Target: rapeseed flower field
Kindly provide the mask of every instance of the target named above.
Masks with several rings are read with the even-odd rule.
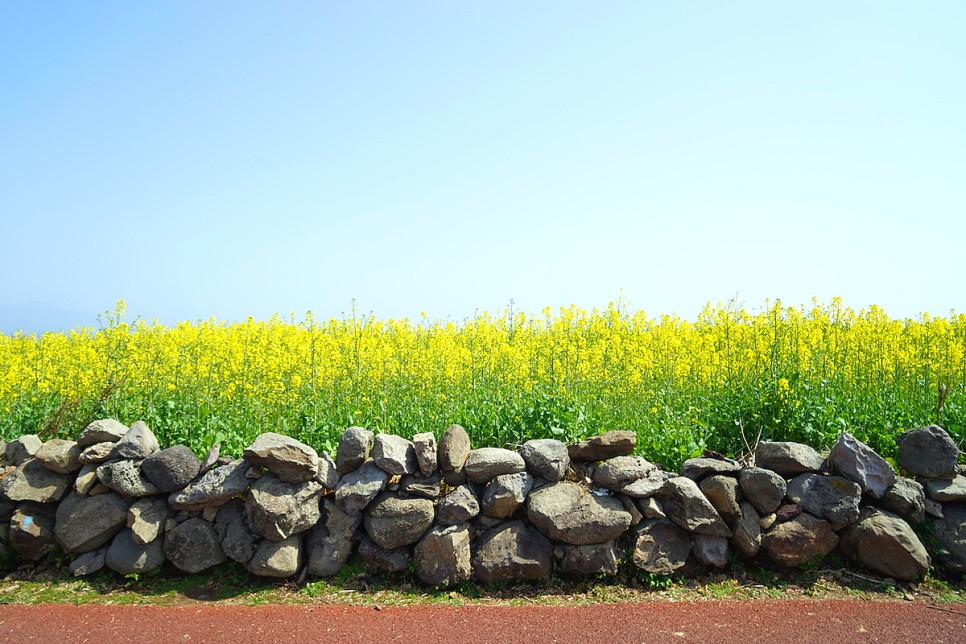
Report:
[[[888,457],[896,454],[895,438],[902,430],[939,421],[959,442],[966,434],[966,314],[897,320],[875,305],[857,312],[837,300],[795,308],[773,303],[752,314],[734,303],[707,306],[693,322],[669,315],[652,318],[617,301],[600,311],[571,307],[530,316],[519,312],[482,313],[461,322],[379,319],[355,311],[338,319],[281,319],[227,323],[212,320],[171,326],[125,319],[123,302],[102,318],[101,328],[39,335],[0,335],[0,431],[5,439],[36,432],[43,438],[72,437],[92,418],[113,417],[127,423],[143,418],[164,444],[184,443],[201,455],[216,441],[224,453],[237,454],[261,431],[278,431],[332,452],[342,431],[351,424],[407,436],[424,431],[440,432],[453,422],[465,426],[476,446],[514,445],[531,438],[556,437],[568,442],[614,428],[635,430],[640,454],[671,468],[707,449],[739,455],[753,439],[796,440],[827,447],[844,428]]]

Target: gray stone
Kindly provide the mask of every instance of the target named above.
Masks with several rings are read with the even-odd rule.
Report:
[[[617,574],[619,570],[620,558],[614,541],[609,541],[601,544],[576,545],[562,544],[554,549],[557,570],[566,574],[595,576],[600,575],[612,576]]]
[[[822,467],[824,460],[812,447],[803,444],[791,442],[771,442],[763,441],[758,444],[755,451],[755,465],[760,468],[771,470],[785,477],[795,476],[802,473],[815,472],[819,471]]]
[[[635,526],[644,518],[643,515],[637,506],[634,499],[622,494],[618,494],[615,498],[619,500],[624,508],[631,516],[631,526]]]
[[[738,501],[742,498],[738,480],[731,476],[720,474],[705,477],[699,484],[699,488],[715,509],[725,520],[729,527],[733,527],[739,518],[741,513]]]
[[[788,485],[787,496],[791,501],[801,504],[804,510],[818,517],[828,520],[833,530],[839,530],[853,523],[859,517],[859,504],[862,492],[859,485],[842,477],[813,474],[802,474],[792,480]]]
[[[659,493],[670,478],[674,478],[674,475],[655,468],[649,472],[643,477],[634,481],[629,482],[620,489],[622,493],[633,498],[644,499],[649,498]]]
[[[569,454],[571,461],[581,462],[596,461],[632,454],[636,443],[636,436],[634,432],[617,430],[605,432],[604,434],[586,439],[568,447]]]
[[[75,441],[52,439],[45,442],[36,453],[35,457],[49,470],[64,474],[72,473],[81,469],[82,465],[79,460],[81,449]]]
[[[168,499],[169,504],[173,510],[202,510],[207,507],[215,507],[225,504],[234,497],[244,494],[248,486],[249,481],[246,477],[250,465],[241,459],[214,468],[181,490],[172,493]]]
[[[430,476],[437,470],[437,446],[435,435],[431,432],[414,434],[412,440],[415,450],[419,470],[423,476]]]
[[[260,434],[244,451],[243,456],[245,460],[274,474],[283,481],[289,483],[299,483],[311,480],[318,474],[318,455],[315,449],[293,438],[273,432]]]
[[[761,518],[752,504],[746,501],[739,502],[740,516],[733,529],[734,534],[731,543],[736,550],[746,557],[751,558],[757,554],[761,545]]]
[[[423,477],[419,475],[408,475],[401,478],[399,485],[399,490],[402,495],[415,496],[431,499],[438,499],[441,495],[442,491],[441,486],[441,476],[438,471],[427,477]]]
[[[905,431],[897,439],[899,465],[913,475],[933,479],[953,479],[957,473],[957,466],[960,450],[947,432],[936,424],[926,427]]]
[[[440,500],[437,510],[437,523],[444,525],[456,525],[461,524],[477,516],[480,511],[480,505],[475,493],[470,485],[461,485],[451,491]]]
[[[161,449],[154,434],[143,421],[136,421],[120,440],[116,442],[110,458],[141,460]]]
[[[142,473],[161,491],[167,493],[182,489],[194,480],[199,474],[201,467],[201,462],[188,447],[181,445],[176,445],[169,448],[155,452],[144,459],[141,465]]]
[[[328,453],[324,452],[319,455],[318,464],[318,471],[314,480],[321,484],[327,490],[334,490],[340,479],[340,475],[336,467],[335,462]]]
[[[384,493],[371,503],[366,510],[364,524],[367,534],[376,544],[385,549],[391,550],[416,543],[434,523],[434,507],[432,501],[420,498],[402,499],[389,493]]]
[[[966,503],[950,503],[943,507],[943,517],[932,521],[933,531],[937,544],[932,550],[936,557],[938,563],[946,570],[953,573],[966,573]]]
[[[434,586],[449,586],[459,584],[469,580],[472,574],[470,539],[468,523],[448,526],[435,526],[426,533],[415,547],[413,557],[416,575],[423,583]]]
[[[239,499],[233,499],[227,503],[217,508],[217,513],[214,520],[213,525],[223,551],[227,557],[239,563],[246,564],[252,557],[255,550],[256,537],[252,532],[245,517],[244,502]]]
[[[943,503],[966,501],[966,477],[958,474],[953,480],[927,480],[925,483],[925,491],[932,500]]]
[[[944,517],[943,513],[942,504],[925,497],[924,504],[925,515],[929,516],[929,517],[942,519]]]
[[[221,546],[220,541],[212,524],[200,518],[189,518],[165,534],[164,543],[164,552],[168,559],[179,569],[188,573],[197,573],[225,562],[227,558]]]
[[[410,474],[417,472],[417,461],[415,448],[412,442],[398,435],[386,434],[380,434],[375,437],[371,455],[375,465],[392,476]]]
[[[75,493],[69,494],[57,508],[57,526],[54,532],[60,545],[66,553],[88,552],[96,549],[110,541],[114,536],[123,529],[127,519],[128,503],[116,494],[109,492],[96,496],[84,497]]]
[[[74,479],[70,474],[62,474],[48,470],[38,459],[30,458],[18,466],[14,472],[10,474],[0,482],[0,493],[4,494],[10,501],[32,501],[40,503],[49,503],[61,500],[71,487]]]
[[[342,434],[336,452],[336,464],[338,472],[343,475],[348,473],[360,467],[368,458],[373,444],[374,433],[361,427],[354,426],[346,429]]]
[[[741,468],[740,463],[731,459],[722,459],[703,457],[687,459],[682,465],[681,470],[681,475],[698,482],[707,476],[729,474],[735,477]]]
[[[210,448],[202,462],[197,476],[202,476],[210,471],[219,461],[221,443],[217,443]]]
[[[115,443],[109,442],[100,442],[84,448],[78,459],[81,464],[102,463],[110,458],[114,448]]]
[[[633,456],[619,456],[601,462],[593,473],[593,481],[598,485],[614,491],[620,491],[627,485],[640,479],[649,477],[658,468],[654,464],[641,457]]]
[[[357,469],[342,476],[336,488],[335,501],[339,508],[348,514],[353,515],[362,511],[386,486],[388,479],[387,473],[376,466],[374,462],[370,460]]]
[[[691,536],[692,540],[692,551],[699,562],[704,565],[719,568],[723,567],[727,564],[728,548],[729,539],[725,538],[696,533]]]
[[[867,445],[856,439],[847,432],[843,432],[831,450],[829,456],[829,462],[832,468],[847,478],[857,483],[863,491],[875,498],[881,498],[896,481],[896,476],[890,464]]]
[[[124,529],[116,535],[106,553],[105,562],[110,569],[123,576],[135,574],[143,574],[161,566],[166,561],[163,547],[164,539],[160,538],[146,544],[139,544],[134,541],[130,529]]]
[[[446,428],[439,441],[437,462],[443,478],[447,484],[453,486],[462,484],[465,480],[463,469],[471,448],[469,436],[462,426],[454,424]]]
[[[94,463],[83,465],[78,473],[74,483],[74,490],[81,495],[88,495],[94,486],[100,483],[96,471],[100,464]]]
[[[113,419],[96,420],[87,425],[78,437],[77,442],[79,446],[83,449],[99,443],[116,443],[129,431],[128,427]]]
[[[902,581],[915,581],[920,579],[929,568],[930,558],[923,545],[908,524],[896,515],[874,508],[865,507],[858,520],[840,535],[840,548],[847,554],[858,559],[870,569],[881,575]]]
[[[739,482],[744,496],[756,509],[759,513],[765,515],[773,513],[781,504],[786,494],[787,486],[785,479],[773,471],[757,467],[743,468],[739,477]]]
[[[245,565],[246,569],[251,573],[257,576],[277,578],[288,578],[297,574],[302,565],[303,555],[302,534],[294,534],[284,540],[280,541],[263,540],[258,545],[253,556]]]
[[[252,530],[255,534],[273,541],[281,541],[293,534],[310,529],[320,519],[319,498],[323,491],[322,485],[313,480],[294,484],[283,481],[271,474],[266,474],[252,483],[246,495],[245,506],[245,513]]]
[[[922,486],[916,481],[902,477],[898,477],[894,485],[890,487],[877,503],[879,507],[898,515],[910,522],[917,524],[922,522],[925,518],[925,492]]]
[[[564,478],[570,465],[570,458],[567,446],[561,441],[554,439],[532,439],[527,441],[520,447],[519,452],[523,458],[530,473],[551,482],[559,481]]]
[[[575,545],[594,544],[614,540],[629,528],[632,517],[615,497],[595,495],[582,486],[567,482],[557,482],[530,493],[525,504],[528,518],[533,525],[552,539]]]
[[[309,575],[327,577],[338,573],[350,556],[358,528],[362,520],[362,514],[349,515],[342,511],[331,498],[325,497],[322,501],[321,518],[309,534],[306,545],[308,552],[307,571]]]
[[[477,483],[485,483],[501,475],[512,474],[525,471],[526,465],[521,455],[517,452],[501,448],[487,448],[471,450],[465,462],[463,471],[468,480]]]
[[[7,465],[12,466],[19,466],[29,459],[34,458],[36,453],[41,449],[43,443],[39,437],[35,434],[27,434],[19,437],[6,443],[4,450],[4,460]]]
[[[776,525],[762,537],[762,549],[770,561],[782,567],[797,567],[816,559],[824,557],[835,548],[839,540],[829,522],[815,517],[806,512],[788,521]]]
[[[667,519],[657,519],[643,521],[635,531],[635,536],[631,552],[633,562],[639,568],[647,572],[659,575],[671,575],[685,565],[692,548],[692,543],[688,533],[679,526]]]
[[[543,581],[549,579],[552,569],[551,543],[542,534],[526,526],[520,521],[513,521],[501,525],[482,536],[472,558],[474,576],[483,583],[490,584],[505,580]]]
[[[413,557],[413,547],[405,546],[393,549],[382,548],[367,536],[363,536],[360,542],[358,550],[360,556],[367,571],[378,574],[390,574],[404,570],[409,567]]]
[[[696,483],[691,479],[684,477],[676,477],[668,480],[658,496],[669,519],[688,531],[722,537],[732,537],[732,532],[709,500],[704,496]]]
[[[103,569],[106,564],[106,555],[109,547],[105,546],[96,550],[80,554],[77,558],[71,561],[69,565],[69,572],[75,577],[91,575],[96,573]]]
[[[127,513],[126,527],[131,529],[132,538],[135,542],[143,545],[155,540],[163,531],[164,526],[171,513],[165,498],[143,498],[132,504]]]
[[[106,463],[97,468],[97,476],[99,481],[109,488],[116,491],[125,496],[133,498],[138,498],[161,493],[160,489],[155,486],[141,471],[139,461],[127,460],[120,460]]]
[[[646,498],[638,499],[638,506],[644,518],[653,519],[663,519],[667,516],[660,501],[653,497],[648,497]]]
[[[523,504],[533,485],[533,479],[526,471],[513,474],[506,474],[498,476],[488,483],[482,500],[481,511],[485,515],[497,518],[508,518]]]
[[[53,505],[27,501],[18,505],[13,513],[9,523],[8,540],[21,559],[31,561],[38,561],[56,549],[55,534],[55,509]]]

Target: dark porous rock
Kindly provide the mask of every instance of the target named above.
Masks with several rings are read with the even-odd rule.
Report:
[[[86,552],[97,549],[109,541],[122,530],[127,522],[128,502],[112,492],[91,496],[81,496],[73,491],[57,508],[57,527],[55,531],[57,541],[66,553]]]
[[[358,468],[368,459],[373,444],[374,436],[373,432],[361,427],[355,426],[346,429],[342,434],[336,452],[336,466],[339,473],[344,475]]]
[[[966,501],[966,477],[958,474],[953,480],[927,480],[925,483],[925,490],[930,499],[941,503],[958,502]]]
[[[740,516],[739,502],[742,497],[738,480],[732,476],[720,474],[705,477],[699,484],[699,488],[715,509],[724,519],[729,526],[734,526]]]
[[[551,482],[562,480],[565,476],[570,465],[569,451],[564,443],[555,439],[532,439],[527,441],[519,448],[519,452],[523,458],[530,473]]]
[[[336,488],[335,497],[336,504],[346,513],[352,515],[359,513],[386,487],[388,476],[386,472],[378,467],[370,460],[357,469],[342,476]]]
[[[432,501],[420,498],[402,499],[390,493],[383,493],[366,508],[364,523],[367,534],[380,547],[390,550],[416,543],[434,523],[434,507]]]
[[[445,482],[449,485],[453,486],[462,484],[465,480],[463,472],[464,465],[471,450],[471,444],[468,434],[462,426],[453,424],[446,429],[439,440],[437,457],[438,466]]]
[[[566,574],[595,576],[604,575],[613,576],[619,572],[620,559],[616,545],[614,541],[609,541],[601,544],[575,545],[562,544],[554,549],[557,571]]]
[[[103,569],[106,564],[106,555],[108,550],[108,546],[104,546],[99,549],[81,554],[69,563],[69,572],[76,577],[91,575],[96,573]]]
[[[951,503],[944,506],[942,518],[932,520],[933,533],[938,544],[933,551],[940,566],[952,573],[966,573],[966,503]]]
[[[619,456],[601,462],[594,471],[592,479],[598,485],[613,491],[620,491],[627,485],[640,479],[648,477],[656,470],[657,466],[643,458],[635,456]]]
[[[570,459],[577,462],[598,461],[619,456],[626,456],[632,454],[636,443],[636,434],[632,431],[613,430],[581,441],[568,447]]]
[[[663,504],[663,508],[669,519],[688,531],[728,538],[732,536],[732,532],[721,516],[693,480],[680,476],[668,480],[660,492],[659,497]]]
[[[73,475],[57,473],[46,468],[37,458],[29,458],[21,464],[10,474],[0,481],[0,493],[12,501],[33,501],[39,503],[47,503],[60,501],[71,487],[74,480]]]
[[[218,508],[213,525],[223,551],[228,558],[243,564],[249,561],[254,554],[256,539],[249,526],[245,516],[244,502],[239,499],[233,499]]]
[[[501,475],[522,472],[526,469],[525,462],[518,452],[506,449],[485,447],[471,450],[465,462],[463,471],[469,481],[479,483],[485,483]]]
[[[755,465],[760,468],[771,470],[785,477],[795,476],[802,473],[817,472],[822,468],[824,460],[821,455],[811,447],[803,444],[791,442],[773,442],[763,441],[758,444],[755,451]]]
[[[161,449],[156,437],[146,424],[142,421],[136,421],[115,445],[109,458],[141,460]]]
[[[696,533],[691,535],[692,541],[692,551],[699,562],[704,565],[719,568],[723,567],[727,564],[729,540],[726,538]]]
[[[781,505],[786,493],[787,485],[784,478],[771,470],[757,467],[749,467],[742,470],[739,477],[739,482],[744,496],[756,509],[761,514],[766,515],[772,513]]]
[[[586,488],[570,482],[557,482],[530,493],[525,504],[528,519],[534,526],[552,539],[575,545],[602,543],[616,539],[630,527],[631,516],[617,498],[595,495]]]
[[[128,427],[113,419],[101,419],[92,422],[86,426],[77,439],[78,446],[83,449],[98,443],[116,443],[129,431]]]
[[[281,541],[262,540],[258,545],[253,556],[245,565],[246,569],[251,573],[257,576],[276,578],[287,578],[296,575],[301,567],[304,555],[303,553],[302,534],[294,534]]]
[[[136,498],[162,493],[160,489],[151,482],[142,472],[140,468],[140,461],[128,460],[109,461],[97,468],[97,476],[99,481],[109,488],[127,497]]]
[[[115,443],[109,442],[100,442],[84,448],[78,458],[79,462],[82,464],[101,463],[111,458]]]
[[[772,563],[785,567],[797,567],[824,556],[833,550],[838,543],[839,539],[828,521],[823,520],[803,512],[801,515],[789,521],[776,525],[762,537],[762,549]]]
[[[81,449],[75,441],[52,439],[45,442],[36,453],[35,457],[49,470],[64,474],[72,473],[81,469],[82,465],[79,460]]]
[[[415,450],[419,471],[424,476],[429,476],[435,472],[437,468],[437,445],[435,435],[431,432],[418,433],[414,435],[412,441]]]
[[[143,498],[131,505],[127,513],[126,526],[132,530],[132,538],[136,543],[147,544],[154,540],[163,532],[164,526],[171,513],[165,498]]]
[[[393,549],[382,548],[367,536],[363,536],[359,544],[358,552],[367,571],[374,574],[389,574],[402,571],[409,567],[413,557],[413,547],[405,546]]]
[[[899,465],[913,475],[929,479],[953,479],[957,473],[957,464],[960,452],[959,448],[947,432],[936,424],[906,431],[897,438]]]
[[[874,498],[881,498],[896,481],[896,475],[890,464],[867,445],[859,441],[847,432],[843,432],[831,450],[829,456],[829,462],[832,468],[847,478],[857,483],[862,490]]]
[[[631,551],[632,559],[635,565],[646,572],[661,575],[670,575],[685,565],[692,548],[692,542],[687,531],[668,519],[657,519],[643,521],[635,530],[635,537]]]
[[[342,511],[331,498],[326,497],[322,499],[321,518],[309,534],[306,544],[308,555],[307,571],[309,575],[327,577],[338,573],[351,555],[358,528],[362,520],[362,514],[349,515]]]
[[[802,505],[798,503],[789,503],[781,506],[773,513],[774,519],[771,523],[776,524],[783,523],[799,517],[804,511]]]
[[[481,511],[484,515],[500,518],[508,518],[522,506],[533,485],[533,479],[530,474],[524,471],[514,474],[506,474],[495,477],[487,486],[482,500]]]
[[[318,464],[318,470],[314,480],[324,487],[327,490],[334,490],[341,478],[336,466],[335,462],[328,453],[324,452],[319,455]]]
[[[48,554],[56,550],[55,531],[55,507],[51,504],[45,504],[27,501],[18,505],[10,520],[8,537],[10,544],[17,553],[21,559],[32,561],[40,560]]]
[[[634,498],[643,499],[649,498],[657,494],[661,491],[668,480],[675,477],[674,474],[655,468],[649,472],[643,477],[625,484],[620,490],[621,493]]]
[[[461,524],[477,516],[480,511],[480,506],[476,495],[471,486],[467,485],[461,485],[451,491],[440,500],[437,509],[437,523],[444,525],[456,525]]]
[[[740,515],[733,529],[734,534],[731,541],[732,546],[740,553],[746,557],[754,557],[759,551],[761,544],[761,535],[760,516],[752,504],[746,501],[739,501]]]
[[[168,559],[179,569],[188,573],[196,573],[220,564],[227,560],[219,539],[212,524],[200,518],[194,517],[186,520],[167,532],[164,541],[164,551]]]
[[[916,481],[902,477],[898,477],[894,485],[890,487],[877,503],[879,507],[898,515],[911,523],[917,524],[922,522],[925,518],[925,492],[922,486]]]
[[[154,453],[145,458],[141,465],[142,472],[162,492],[169,493],[183,488],[197,477],[201,468],[201,462],[187,446],[177,445]]]
[[[437,499],[441,496],[442,490],[441,485],[442,481],[440,473],[438,471],[429,476],[425,477],[418,474],[405,476],[401,478],[399,485],[399,491],[401,495],[414,496],[431,499]]]
[[[723,459],[704,457],[687,459],[682,465],[681,470],[681,475],[698,482],[708,475],[717,475],[730,474],[736,477],[742,465],[733,459]]]
[[[143,574],[161,566],[165,562],[164,539],[157,539],[147,544],[140,544],[134,541],[130,530],[126,529],[118,533],[114,538],[105,556],[105,563],[110,569],[123,576],[135,574]]]
[[[415,547],[413,558],[416,575],[423,583],[434,586],[449,586],[459,584],[469,580],[472,575],[472,570],[469,525],[464,523],[450,526],[435,526],[425,534]]]
[[[253,532],[260,536],[273,541],[281,541],[293,534],[310,529],[320,519],[319,500],[324,488],[314,480],[297,483],[288,483],[271,474],[266,474],[252,483],[246,495],[245,504],[245,513]]]
[[[19,466],[29,459],[34,458],[37,453],[42,447],[43,443],[39,437],[35,434],[25,434],[7,443],[4,448],[4,461],[7,466]]]
[[[540,533],[524,525],[523,521],[511,521],[494,528],[481,537],[472,557],[473,573],[476,579],[485,584],[490,584],[505,580],[544,581],[549,579],[552,569],[552,551],[550,542]]]
[[[862,493],[859,485],[842,477],[813,474],[802,474],[792,480],[788,485],[787,496],[791,501],[801,504],[805,511],[829,521],[833,530],[839,530],[853,523],[859,517],[859,504]]]
[[[243,456],[245,460],[274,474],[280,479],[288,483],[300,483],[314,479],[318,472],[318,455],[315,449],[293,438],[273,432],[260,434],[244,451]]]
[[[239,459],[214,468],[181,490],[172,493],[168,499],[169,504],[173,510],[202,510],[208,507],[217,507],[226,503],[234,497],[244,494],[248,486],[249,480],[245,477],[251,466],[243,460]]]
[[[380,434],[375,437],[371,453],[372,459],[376,466],[393,476],[412,474],[417,471],[418,466],[414,444],[401,436],[390,434]]]
[[[864,507],[858,520],[840,534],[840,548],[847,554],[859,560],[870,569],[881,575],[902,581],[915,581],[920,579],[929,568],[930,558],[921,542],[908,524],[896,515],[874,508]]]

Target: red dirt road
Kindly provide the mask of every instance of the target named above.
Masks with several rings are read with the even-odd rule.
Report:
[[[431,606],[374,608],[355,606],[214,606],[142,607],[90,605],[0,606],[0,639],[9,642],[93,642],[97,643],[179,641],[206,642],[472,642],[603,642],[610,644],[650,642],[901,642],[966,643],[966,606],[910,602],[757,600],[741,601],[664,602],[564,607],[443,607]]]

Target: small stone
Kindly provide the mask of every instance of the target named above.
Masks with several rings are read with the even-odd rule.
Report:
[[[704,565],[719,568],[723,567],[727,564],[728,548],[729,542],[727,538],[696,533],[691,536],[692,540],[692,551],[698,561]]]
[[[571,461],[585,462],[590,461],[598,461],[619,456],[624,456],[632,454],[636,443],[636,436],[634,432],[615,430],[581,441],[576,444],[569,446],[568,450]]]
[[[386,434],[380,434],[375,437],[371,454],[374,464],[392,476],[409,474],[413,474],[417,469],[417,461],[415,448],[412,442],[398,435]]]
[[[622,494],[618,494],[615,498],[619,500],[626,511],[630,513],[631,517],[631,526],[636,526],[644,517],[637,506],[634,499]]]
[[[563,544],[559,547],[561,556],[557,557],[555,549],[556,567],[561,573],[577,575],[595,576],[600,575],[615,576],[619,571],[620,558],[614,540],[600,544],[576,545]]]
[[[318,455],[315,449],[293,438],[272,432],[260,434],[244,451],[243,457],[245,461],[263,468],[274,474],[283,481],[289,483],[300,483],[314,479],[318,471]]]
[[[78,437],[77,442],[78,446],[83,449],[98,443],[108,442],[109,443],[116,443],[129,431],[128,427],[113,419],[102,419],[91,422],[81,433]]]
[[[306,545],[309,555],[307,570],[310,575],[326,577],[338,573],[350,556],[358,527],[362,520],[362,514],[350,515],[343,512],[330,497],[322,498],[321,518],[309,535]]]
[[[753,557],[758,553],[761,543],[761,519],[752,504],[746,501],[739,501],[740,515],[733,529],[734,534],[731,542],[737,551],[746,557]],[[769,528],[773,522],[768,524]]]
[[[759,525],[762,530],[767,530],[773,526],[777,521],[777,513],[771,513],[761,517],[759,521]],[[800,510],[801,510],[801,506],[796,506]]]
[[[638,500],[638,505],[644,517],[650,519],[663,519],[667,517],[660,502],[656,498],[650,497],[649,497]]]
[[[302,534],[294,534],[284,540],[280,541],[263,540],[258,545],[254,554],[245,566],[248,571],[257,576],[277,578],[286,578],[294,576],[302,566],[303,555]]]
[[[136,421],[120,440],[116,442],[109,458],[141,460],[161,449],[154,434],[143,421]]]
[[[10,544],[22,560],[37,561],[56,550],[55,533],[55,508],[50,504],[45,504],[27,501],[18,505],[10,520],[8,537]]]
[[[399,489],[401,495],[414,496],[431,499],[437,499],[441,496],[442,492],[441,484],[442,482],[440,473],[438,471],[427,477],[423,477],[418,474],[405,476],[400,480]]]
[[[641,457],[633,456],[619,456],[602,461],[593,473],[593,481],[598,485],[613,491],[620,491],[627,485],[652,474],[658,468],[654,464]]]
[[[318,471],[314,480],[320,484],[327,490],[334,490],[340,479],[340,475],[336,467],[335,462],[328,453],[324,452],[319,455],[318,464]]]
[[[889,463],[868,446],[855,438],[847,432],[842,432],[829,454],[829,462],[833,469],[859,485],[862,490],[874,498],[881,498],[896,481],[896,475]]]
[[[197,476],[202,476],[211,470],[219,461],[221,443],[217,443],[210,448],[202,462]]]
[[[929,479],[953,479],[957,473],[957,464],[960,452],[959,448],[947,432],[936,424],[906,431],[897,438],[899,465],[913,475]]]
[[[787,486],[785,479],[777,473],[767,469],[756,467],[749,467],[742,470],[739,477],[739,482],[744,496],[756,509],[759,513],[767,515],[773,513],[781,504],[786,494]]]
[[[342,434],[336,452],[336,466],[339,473],[343,475],[355,470],[363,464],[369,456],[374,440],[374,433],[361,427],[354,426],[346,429]]]
[[[335,501],[339,508],[348,514],[353,515],[362,511],[386,486],[388,479],[387,473],[376,466],[374,462],[370,460],[357,469],[342,476],[336,488]]]
[[[682,465],[680,474],[699,483],[705,476],[728,474],[735,476],[741,468],[741,464],[731,459],[721,459],[704,457],[687,459]]]
[[[470,485],[461,485],[451,491],[440,500],[437,510],[437,523],[444,525],[456,525],[461,524],[477,516],[480,511],[480,506],[475,493]]]
[[[432,432],[414,434],[412,441],[414,446],[419,469],[423,476],[429,476],[437,469],[437,446],[435,436]]]
[[[88,495],[93,487],[99,483],[96,471],[99,466],[97,463],[91,463],[83,466],[79,472],[75,481],[74,486],[75,491],[81,495]]]
[[[925,483],[925,491],[932,500],[944,503],[966,501],[966,477],[958,474],[953,480],[927,480]]]
[[[7,465],[14,466],[19,466],[28,460],[34,457],[42,447],[43,443],[36,434],[27,434],[19,437],[6,443],[4,450],[4,461]]]
[[[798,503],[789,503],[779,507],[774,514],[775,516],[775,523],[779,524],[796,518],[804,512],[802,505]]]
[[[732,476],[717,474],[704,478],[700,483],[699,488],[715,509],[724,519],[729,526],[733,526],[740,516],[739,500],[741,499],[741,493],[738,481]]]
[[[523,504],[533,485],[533,479],[526,471],[513,474],[506,474],[498,476],[488,483],[483,498],[481,506],[481,512],[486,515],[498,518],[508,518]]]
[[[878,502],[878,506],[900,516],[909,522],[917,524],[922,522],[925,518],[925,492],[922,486],[916,481],[902,477],[898,477],[894,485],[890,487]]]
[[[468,480],[477,483],[485,483],[501,475],[522,472],[526,469],[525,462],[518,452],[500,448],[480,448],[475,450],[471,450],[465,462],[463,470]]]
[[[569,451],[564,443],[555,439],[532,439],[527,441],[520,447],[519,452],[523,458],[527,468],[532,475],[542,478],[550,482],[560,481],[564,478],[570,465]]]
[[[85,576],[97,573],[104,568],[108,547],[104,546],[96,550],[80,554],[77,558],[70,562],[69,567],[69,572],[76,577]]]
[[[48,470],[64,474],[72,473],[81,469],[82,465],[79,460],[81,449],[75,441],[52,439],[45,442],[36,453],[36,457]]]
[[[463,468],[471,449],[469,436],[462,426],[454,424],[448,427],[441,436],[438,446],[437,462],[443,478],[447,484],[453,486],[462,484],[465,480]]]
[[[151,483],[163,492],[168,493],[182,489],[197,477],[201,469],[201,462],[190,449],[182,445],[177,445],[172,447],[152,453],[141,464],[141,470]]]
[[[405,546],[393,549],[382,548],[367,536],[363,536],[359,545],[358,552],[366,569],[371,573],[380,574],[390,574],[404,570],[409,567],[413,557],[413,547]]]
[[[643,477],[634,481],[629,482],[620,488],[620,492],[634,498],[642,499],[651,497],[659,493],[670,478],[674,478],[674,475],[655,468],[649,472]]]
[[[794,476],[798,474],[819,471],[822,467],[824,460],[812,447],[803,444],[791,442],[773,442],[763,441],[758,444],[755,451],[755,463],[757,467],[771,470],[785,477]]]
[[[80,464],[101,463],[110,458],[114,448],[115,443],[111,442],[100,442],[84,448],[78,458]]]

